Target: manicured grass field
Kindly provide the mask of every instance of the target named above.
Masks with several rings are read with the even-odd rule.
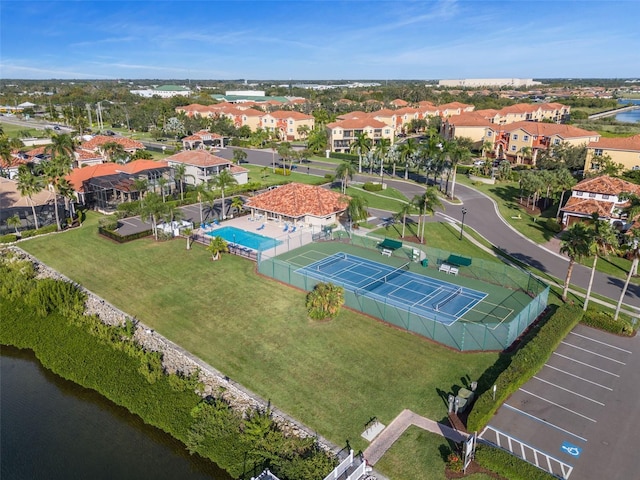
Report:
[[[446,416],[446,406],[438,391],[451,391],[464,375],[476,378],[497,360],[497,353],[461,354],[350,311],[343,310],[337,319],[328,323],[314,323],[308,320],[304,306],[305,293],[255,274],[255,264],[242,258],[226,255],[220,261],[212,262],[210,254],[198,245],[188,252],[182,239],[161,243],[146,239],[120,245],[99,236],[96,228],[98,216],[90,212],[87,222],[79,229],[21,243],[21,247],[169,338],[326,437],[342,446],[347,438],[355,450],[366,448],[366,442],[359,436],[366,422],[374,415],[387,424],[406,407],[437,421]]]

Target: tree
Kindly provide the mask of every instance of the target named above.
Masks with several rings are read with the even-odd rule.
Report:
[[[6,225],[11,228],[12,226],[15,230],[16,235],[20,234],[19,233],[18,229],[21,225],[21,221],[20,217],[16,214],[14,214],[6,219]]]
[[[100,146],[100,150],[105,156],[109,162],[116,162],[123,160],[127,157],[127,153],[122,145],[116,142],[106,142]]]
[[[221,237],[217,236],[211,239],[211,241],[206,250],[212,254],[212,260],[215,261],[219,259],[221,254],[229,251],[227,242]]]
[[[156,241],[158,240],[157,224],[159,219],[164,215],[167,210],[166,205],[158,194],[154,192],[149,192],[144,198],[141,204],[141,212],[140,216],[143,221],[151,220],[153,234]]]
[[[230,173],[228,169],[224,169],[219,172],[211,181],[211,185],[221,190],[222,205],[221,209],[222,219],[226,219],[226,210],[225,193],[225,189],[229,187],[238,183],[235,177]]]
[[[382,138],[378,143],[375,149],[376,156],[380,164],[380,176],[383,177],[384,173],[384,163],[388,156],[390,151],[391,145],[391,140],[387,138]]]
[[[72,137],[67,134],[53,134],[51,137],[51,143],[45,147],[44,152],[52,158],[59,157],[73,158],[75,145]]]
[[[355,167],[349,162],[343,162],[337,167],[335,175],[337,179],[341,180],[342,192],[344,195],[348,186],[348,182],[353,179],[356,172]]]
[[[241,149],[234,149],[233,152],[233,161],[238,165],[239,165],[246,160],[248,155],[246,151]]]
[[[157,183],[160,189],[160,191],[162,198],[163,203],[167,202],[166,201],[166,187],[169,182],[168,181],[165,177],[162,177],[158,178]]]
[[[23,164],[18,167],[17,183],[17,187],[22,196],[26,196],[31,204],[32,213],[34,218],[35,229],[39,230],[39,225],[32,196],[43,190],[44,186],[42,178],[37,176],[27,164]]]
[[[417,151],[418,147],[417,140],[410,138],[400,145],[398,150],[399,152],[400,160],[404,162],[405,166],[405,170],[404,179],[407,180],[408,178],[410,162],[413,158]]]
[[[560,253],[569,256],[569,263],[562,296],[562,300],[566,302],[571,277],[576,260],[578,260],[585,256],[589,255],[591,248],[591,239],[589,231],[582,222],[574,223],[561,237],[561,244]]]
[[[54,191],[54,205],[57,228],[58,232],[62,229],[58,210],[58,198],[60,181],[63,180],[65,175],[71,170],[70,165],[70,159],[65,155],[61,156],[57,156],[48,161],[43,164],[45,177],[48,182],[52,187]]]
[[[236,196],[232,198],[231,203],[231,208],[233,208],[239,215],[244,209],[244,202],[241,196]]]
[[[138,178],[134,179],[134,187],[135,189],[138,193],[138,199],[141,200],[145,197],[144,196],[148,189],[148,180],[145,178],[139,177],[141,178]]]
[[[565,192],[573,187],[577,182],[571,173],[567,168],[561,168],[555,171],[556,175],[555,186],[561,190],[561,195],[557,212],[556,217],[557,219],[560,215],[560,211],[563,205]]]
[[[591,215],[592,221],[591,244],[594,257],[589,282],[583,307],[586,312],[589,301],[596,269],[597,260],[600,255],[604,256],[613,253],[617,250],[618,239],[615,231],[610,223],[600,219],[597,211]]]
[[[152,153],[144,149],[137,149],[131,157],[131,160],[145,159],[148,160],[154,159]]]
[[[452,173],[452,178],[450,194],[450,198],[455,199],[454,194],[455,182],[456,178],[457,166],[459,163],[463,163],[467,160],[471,158],[471,153],[468,148],[463,147],[459,145],[455,145],[452,150],[449,157]]]
[[[306,299],[306,306],[310,319],[317,320],[333,319],[337,317],[344,302],[344,288],[330,283],[318,283],[311,292],[308,293]]]
[[[358,169],[358,173],[362,173],[362,158],[365,154],[371,150],[372,142],[365,132],[361,132],[356,135],[355,141],[350,145],[350,150],[357,152],[359,160]]]
[[[315,128],[311,132],[307,138],[307,148],[315,154],[324,153],[327,147],[328,138],[325,129]]]
[[[395,213],[394,218],[396,221],[401,220],[403,225],[401,237],[403,238],[405,237],[406,221],[407,216],[411,214],[414,210],[415,206],[413,203],[403,203],[399,211]]]
[[[185,200],[184,199],[184,180],[187,176],[186,171],[186,164],[177,164],[173,168],[174,181],[178,183],[180,189],[181,201]]]
[[[444,207],[438,196],[437,189],[434,187],[427,187],[423,195],[416,195],[412,201],[413,205],[417,208],[419,213],[418,232],[417,231],[421,243],[424,243],[424,239],[425,221],[423,221],[423,215],[433,216],[435,213],[435,208],[439,207],[444,210]]]
[[[348,217],[350,222],[352,226],[358,224],[358,222],[368,219],[368,212],[367,207],[368,203],[366,199],[358,195],[353,195],[350,199],[348,203],[347,210]]]
[[[519,151],[517,157],[517,163],[521,163],[521,160],[530,159],[532,155],[532,148],[528,146],[523,146]]]
[[[484,141],[481,147],[482,157],[486,159],[489,151],[490,153],[493,149],[493,142],[489,141]]]
[[[632,276],[637,273],[638,265],[640,258],[640,229],[636,228],[633,228],[626,234],[627,240],[623,248],[626,250],[627,257],[631,257],[632,263],[624,285],[622,289],[620,297],[615,310],[614,319],[617,321],[621,309],[622,303]]]

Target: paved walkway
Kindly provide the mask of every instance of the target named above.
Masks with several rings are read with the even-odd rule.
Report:
[[[425,430],[442,436],[457,443],[461,442],[467,438],[466,434],[457,431],[447,426],[421,416],[407,409],[405,409],[378,435],[364,452],[364,456],[369,465],[375,465],[386,452],[405,431],[412,425],[416,426]]]

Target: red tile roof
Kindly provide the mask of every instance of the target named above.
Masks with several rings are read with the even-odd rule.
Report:
[[[609,138],[602,137],[596,142],[590,142],[588,145],[589,148],[600,149],[606,149],[626,151],[640,151],[640,134],[629,137]]]
[[[623,192],[633,193],[640,196],[640,186],[630,182],[617,178],[603,175],[597,177],[585,179],[575,185],[572,189],[574,191],[581,191],[600,194],[611,195],[618,195]]]
[[[120,144],[126,150],[132,150],[143,149],[145,148],[143,144],[139,142],[126,137],[107,136],[101,135],[97,135],[88,141],[83,143],[80,148],[91,150],[95,150],[104,144],[112,142]]]
[[[450,124],[462,127],[463,126],[492,126],[493,124],[486,118],[481,114],[477,112],[464,112],[459,115],[453,116],[444,121]]]
[[[392,101],[391,100],[390,104],[400,107],[407,106],[408,104],[409,103],[401,99],[396,99]]]
[[[232,163],[231,161],[214,155],[204,150],[186,150],[166,158],[165,162],[173,162],[186,164],[201,167],[207,167],[217,165],[227,165]]]
[[[83,167],[74,169],[65,177],[76,191],[84,191],[83,182],[92,178],[111,175],[121,172],[131,174],[136,174],[143,171],[158,168],[168,167],[167,162],[141,159],[136,160],[124,165],[113,163],[106,163]]]
[[[599,201],[594,199],[575,197],[573,196],[569,198],[566,204],[562,209],[565,212],[582,214],[586,215],[590,215],[594,212],[598,212],[599,217],[610,217],[614,206],[614,202]]]
[[[599,137],[599,133],[595,131],[590,131],[582,129],[570,125],[539,122],[522,121],[504,125],[499,129],[508,132],[512,132],[516,130],[521,129],[534,136],[539,136],[550,137],[556,135],[562,138],[591,137]]]
[[[278,119],[287,119],[291,118],[295,120],[308,120],[315,118],[311,115],[307,115],[300,112],[294,111],[290,111],[279,110],[266,114]]]
[[[299,218],[306,215],[312,215],[318,217],[324,217],[334,213],[344,211],[348,205],[349,198],[339,193],[328,190],[321,187],[296,183],[291,183],[258,195],[249,199],[246,204],[247,207],[280,214],[294,218]]]
[[[369,118],[353,118],[327,124],[327,127],[331,128],[356,129],[361,129],[369,127],[374,128],[383,128],[388,126],[386,124],[377,120]]]

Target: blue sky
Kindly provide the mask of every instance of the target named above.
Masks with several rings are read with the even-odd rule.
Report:
[[[62,78],[253,79],[418,79],[510,77],[537,78],[560,77],[640,77],[640,0],[609,1],[517,0],[497,2],[474,0],[393,1],[203,1],[67,1],[63,2],[2,0],[0,4],[0,78]]]

